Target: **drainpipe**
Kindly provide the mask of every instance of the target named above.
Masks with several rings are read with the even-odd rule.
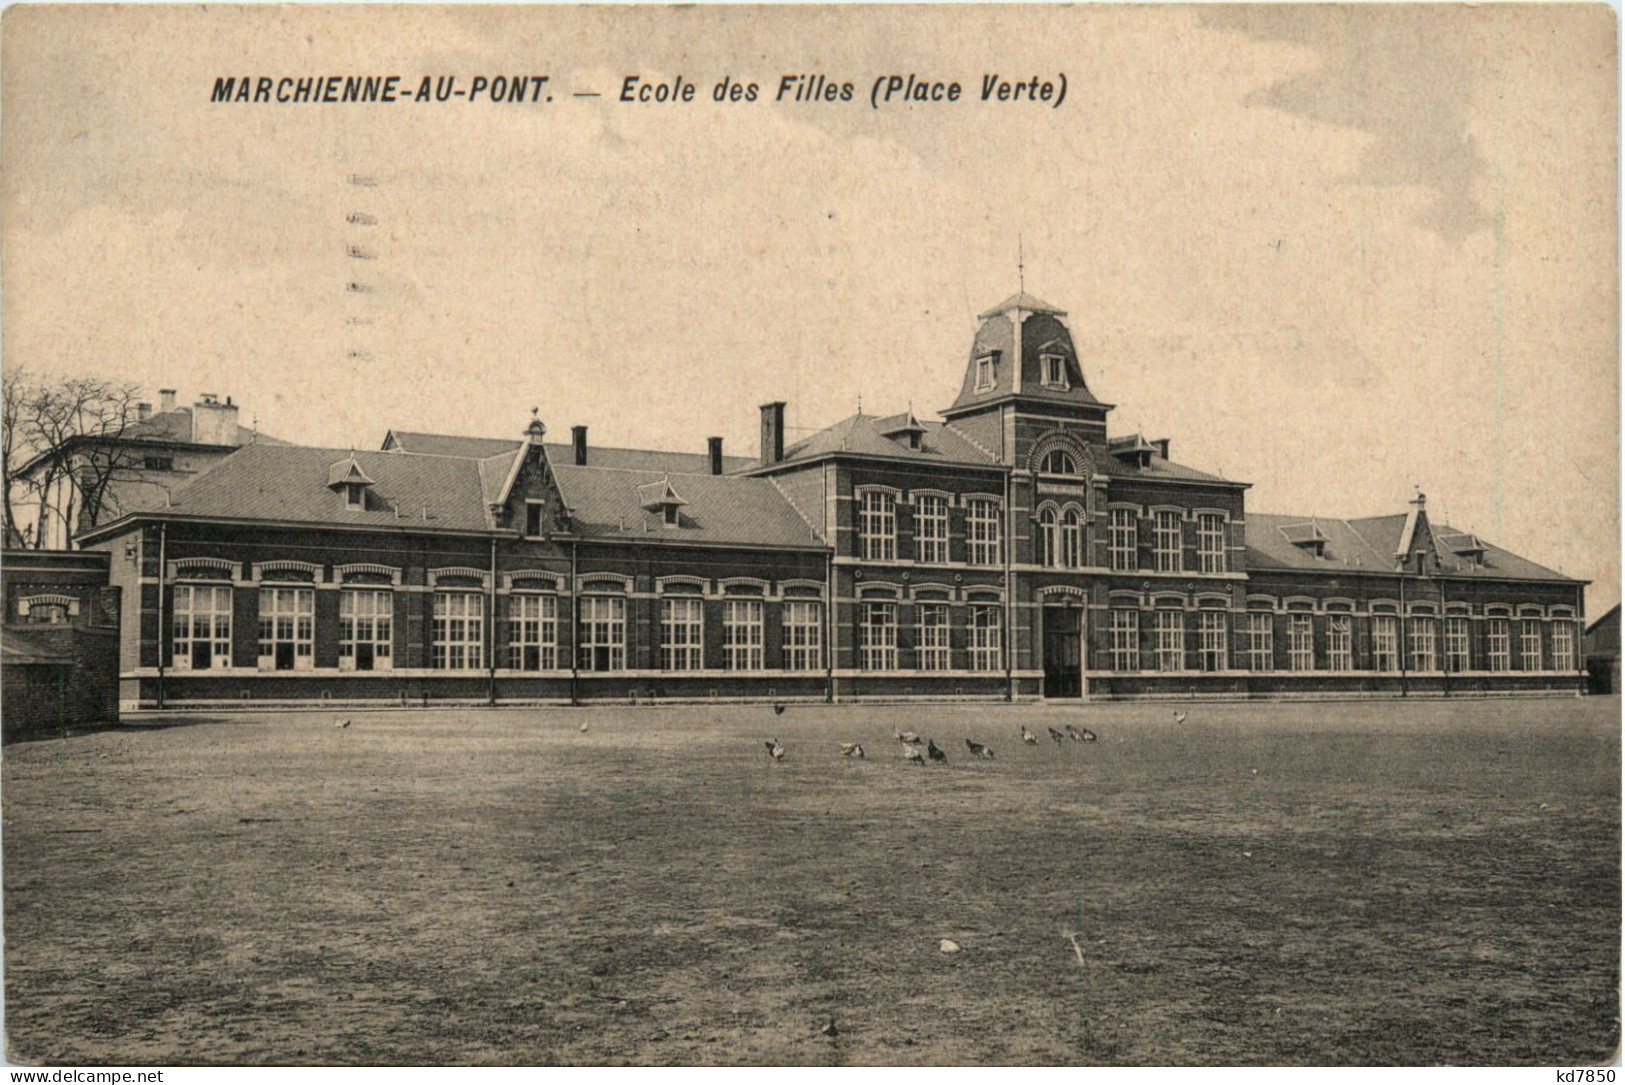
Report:
[[[1401,686],[1401,698],[1408,698],[1408,657],[1409,617],[1406,611],[1404,574],[1402,569],[1399,579],[1399,610],[1397,638]]]
[[[160,522],[160,541],[158,587],[158,622],[157,645],[158,671],[156,706],[160,710],[164,708],[165,696],[165,683],[164,642],[167,638],[168,623],[165,622],[165,600],[167,573],[167,523]]]
[[[577,562],[578,540],[571,539],[570,617],[571,621],[570,648],[570,704],[574,706],[578,705],[578,673],[579,651],[578,639],[580,630],[578,609],[579,605],[579,596],[577,582]]]
[[[490,563],[490,577],[488,585],[488,611],[489,619],[487,623],[488,705],[493,707],[496,703],[496,622],[497,618],[496,597],[497,573],[497,540],[494,536],[491,540]]]
[[[832,547],[826,551],[826,593],[827,601],[825,610],[826,660],[826,693],[827,703],[833,704],[837,701],[834,675],[835,625],[834,617],[836,602],[835,595],[834,560],[834,551]]]
[[[1004,622],[1005,626],[1004,649],[1007,703],[1013,702],[1015,690],[1013,671],[1015,648],[1014,624],[1015,587],[1013,569],[1014,528],[1013,493],[1013,471],[1007,470],[1004,477],[1005,536],[1004,540],[1005,591]],[[1017,363],[1017,379],[1019,382],[1019,351]]]

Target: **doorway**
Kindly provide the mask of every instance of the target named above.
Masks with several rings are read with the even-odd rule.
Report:
[[[1048,606],[1042,608],[1044,684],[1045,699],[1077,699],[1083,695],[1082,657],[1084,609],[1080,607]]]

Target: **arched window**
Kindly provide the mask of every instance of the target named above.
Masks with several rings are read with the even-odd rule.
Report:
[[[1075,508],[1068,508],[1061,522],[1060,535],[1060,565],[1067,568],[1078,568],[1082,566],[1082,526],[1079,511]]]
[[[1061,449],[1057,449],[1048,453],[1042,462],[1041,473],[1073,475],[1077,474],[1076,461],[1070,453]]]
[[[1037,548],[1037,561],[1040,566],[1053,567],[1058,563],[1057,531],[1057,515],[1054,508],[1046,507],[1040,510],[1037,521],[1038,529],[1036,536]]]

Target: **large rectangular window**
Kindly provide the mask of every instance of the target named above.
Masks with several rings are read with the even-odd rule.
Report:
[[[950,619],[949,606],[944,603],[921,603],[919,608],[917,668],[922,671],[943,671],[951,668],[950,646]]]
[[[372,671],[392,669],[393,597],[391,591],[374,589],[345,589],[340,592],[340,628],[339,665],[342,670]]]
[[[1113,609],[1110,613],[1109,621],[1112,667],[1115,671],[1136,672],[1140,669],[1139,652],[1139,611],[1134,609]]]
[[[312,669],[314,661],[314,588],[262,587],[259,592],[258,651],[258,668],[279,670]]]
[[[1075,507],[1069,507],[1062,515],[1059,528],[1060,540],[1060,565],[1064,568],[1080,568],[1083,564],[1083,530],[1081,512]]]
[[[1115,508],[1110,510],[1109,544],[1110,566],[1115,571],[1132,571],[1137,569],[1138,517],[1134,509]]]
[[[1200,666],[1203,671],[1210,672],[1227,670],[1227,632],[1226,613],[1219,611],[1201,611],[1199,615],[1199,644]]]
[[[1288,618],[1288,668],[1292,671],[1310,671],[1314,670],[1313,617],[1308,614],[1290,614]]]
[[[897,604],[889,602],[868,602],[863,604],[860,631],[860,668],[867,671],[888,671],[897,669]]]
[[[1541,621],[1527,619],[1520,622],[1520,669],[1526,671],[1538,671],[1542,669]]]
[[[1416,672],[1431,672],[1437,670],[1436,649],[1436,620],[1431,617],[1411,617],[1408,622],[1409,646],[1409,669]]]
[[[1334,614],[1327,617],[1327,668],[1332,671],[1351,671],[1353,667],[1353,651],[1352,618],[1345,614]]]
[[[1467,618],[1459,617],[1452,617],[1445,620],[1445,654],[1446,670],[1451,673],[1461,673],[1470,669],[1470,656],[1469,623]]]
[[[1505,672],[1510,670],[1511,647],[1510,640],[1510,622],[1503,618],[1490,618],[1487,622],[1488,651],[1487,656],[1488,670],[1492,672]]]
[[[919,563],[940,564],[949,562],[949,516],[947,499],[938,495],[921,495],[916,500],[914,527],[916,558]]]
[[[1273,631],[1273,615],[1269,613],[1248,613],[1246,617],[1247,645],[1247,666],[1249,670],[1257,672],[1271,672],[1274,666]]]
[[[1001,606],[989,604],[973,604],[970,609],[970,668],[974,671],[994,671],[1000,667],[1001,647]]]
[[[699,670],[703,665],[703,599],[696,597],[666,597],[661,600],[661,669],[668,671]]]
[[[870,560],[894,560],[896,556],[896,529],[895,496],[888,491],[868,490],[861,495],[860,516],[860,532],[863,548],[863,556]]]
[[[586,671],[617,671],[625,669],[626,621],[626,599],[618,596],[584,596],[579,599],[580,616],[578,623],[578,667]]]
[[[1182,517],[1178,511],[1161,510],[1155,513],[1154,530],[1154,546],[1155,570],[1161,572],[1182,572]]]
[[[509,610],[509,667],[514,670],[529,671],[552,670],[557,667],[557,597],[553,595],[523,594],[510,595]]]
[[[1164,672],[1180,671],[1184,669],[1184,615],[1182,610],[1159,610],[1154,613],[1155,625],[1157,669]]]
[[[434,595],[432,666],[437,669],[456,670],[479,669],[483,664],[483,635],[484,597],[481,593],[463,592],[438,592]]]
[[[217,669],[231,666],[232,588],[228,586],[178,584],[174,587],[172,620],[173,648],[173,668],[183,670]]]
[[[1376,615],[1371,618],[1372,626],[1373,662],[1376,671],[1384,673],[1396,672],[1399,668],[1399,652],[1397,628],[1397,618],[1389,615]]]
[[[727,670],[755,671],[764,669],[764,603],[759,599],[730,599],[723,602],[724,665]]]
[[[1001,559],[1000,501],[987,498],[973,498],[967,501],[966,527],[967,531],[968,562],[973,565],[997,565]]]
[[[795,671],[816,670],[822,666],[821,644],[823,623],[822,604],[816,601],[804,600],[787,600],[783,605],[783,649],[785,669]]]
[[[1574,672],[1575,664],[1573,647],[1574,627],[1568,620],[1558,619],[1552,623],[1551,634],[1552,668],[1559,672]]]
[[[1203,513],[1198,516],[1198,531],[1197,535],[1199,567],[1202,573],[1222,573],[1226,571],[1226,552],[1225,521],[1222,515],[1210,513]]]

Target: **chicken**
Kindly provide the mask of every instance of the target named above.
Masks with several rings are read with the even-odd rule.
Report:
[[[916,745],[921,742],[921,736],[912,731],[900,732],[894,729],[894,736],[899,742]]]
[[[1037,743],[1038,739],[1032,732],[1023,726],[1021,729],[1021,739],[1026,744],[1032,745]]]
[[[1066,737],[1062,732],[1058,731],[1052,727],[1046,729],[1055,744],[1059,745],[1064,742]]]
[[[991,748],[967,738],[965,741],[966,745],[972,756],[985,759],[994,759],[994,753]]]
[[[943,763],[947,763],[947,754],[939,748],[935,746],[934,741],[927,739],[927,754],[931,760]]]
[[[903,753],[904,758],[907,762],[924,765],[925,761],[924,757],[921,751],[918,747],[910,745],[905,745]]]
[[[785,756],[785,748],[777,739],[765,741],[765,745],[771,757],[775,761],[782,761]]]

